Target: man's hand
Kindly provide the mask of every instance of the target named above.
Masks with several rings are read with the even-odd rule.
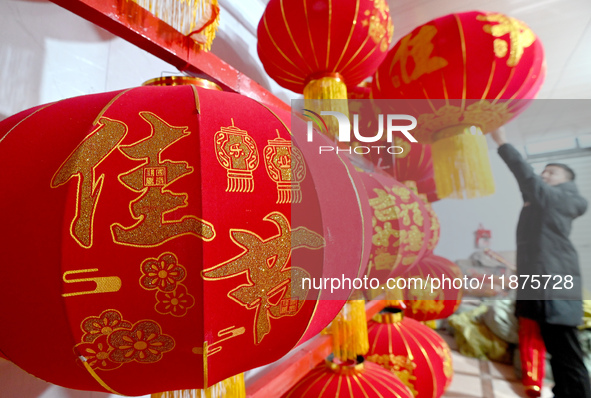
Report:
[[[506,143],[507,143],[505,130],[501,127],[491,132],[491,137],[495,142],[498,146],[500,146]]]

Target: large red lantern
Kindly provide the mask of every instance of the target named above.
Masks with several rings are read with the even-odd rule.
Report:
[[[282,86],[295,92],[304,93],[307,85],[310,90],[316,80],[327,78],[342,79],[341,83],[353,86],[372,74],[386,55],[393,32],[388,6],[386,0],[366,1],[361,2],[349,0],[336,2],[332,0],[270,0],[258,26],[258,54],[268,74]]]
[[[357,191],[349,163],[335,156],[309,157],[309,148],[295,145],[297,134],[290,136],[288,114],[239,95],[187,86],[145,87],[69,99],[27,110],[0,123],[0,165],[5,184],[0,192],[1,222],[7,232],[0,243],[5,259],[1,274],[12,282],[0,291],[0,350],[11,361],[39,378],[70,388],[134,395],[206,387],[246,370],[272,362],[324,328],[339,311],[349,293],[345,287],[339,300],[317,300],[319,292],[310,287],[298,288],[305,277],[357,277],[368,260],[363,254],[365,206],[357,202],[364,194]]]
[[[398,180],[406,184],[409,182],[416,188],[417,193],[425,195],[430,203],[438,200],[436,186],[434,176],[432,155],[430,146],[417,143],[413,143],[397,136],[394,140],[395,145],[405,149],[400,153],[395,155],[393,167],[395,171],[395,175]]]
[[[347,86],[354,86],[372,74],[386,55],[393,32],[393,28],[386,0],[365,1],[351,0],[270,0],[259,24],[257,33],[258,43],[258,54],[267,72],[279,85],[298,93],[303,93],[306,99],[347,99]],[[345,103],[331,103],[325,108],[347,112]],[[321,109],[324,105],[306,105],[307,108]]]
[[[391,99],[405,99],[408,112],[418,117],[418,127],[412,131],[420,143],[432,145],[436,185],[440,197],[484,196],[495,192],[484,134],[506,123],[524,110],[540,89],[545,75],[544,51],[541,42],[523,22],[502,14],[473,11],[446,15],[418,27],[398,42],[378,69],[374,77],[372,92],[374,98]]]
[[[314,368],[283,396],[283,398],[304,398],[311,397],[342,398],[346,397],[351,398],[361,397],[372,398],[413,398],[412,394],[406,385],[394,375],[376,364],[366,361],[361,356],[355,361],[341,362],[337,360],[328,359]]]
[[[454,313],[460,305],[463,294],[463,275],[458,265],[444,258],[431,253],[422,258],[415,267],[400,277],[410,281],[418,278],[422,283],[417,285],[409,283],[403,293],[406,306],[405,315],[419,321],[425,321],[446,318]]]
[[[365,359],[379,364],[389,370],[402,380],[411,390],[415,398],[440,397],[451,382],[453,375],[451,352],[446,342],[436,333],[426,326],[415,320],[403,317],[399,309],[387,309],[376,315],[368,324],[368,330],[370,349]]]

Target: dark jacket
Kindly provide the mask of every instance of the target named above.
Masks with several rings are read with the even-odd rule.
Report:
[[[548,185],[538,176],[515,148],[508,143],[499,147],[498,152],[516,178],[524,200],[524,206],[521,212],[517,229],[517,273],[520,277],[517,295],[516,315],[560,325],[577,326],[582,322],[582,282],[577,253],[569,238],[572,221],[583,214],[587,208],[587,201],[579,194],[575,183],[571,181],[554,186]],[[533,289],[538,284],[531,281],[531,275],[540,275],[541,288]],[[568,289],[571,285],[564,283],[572,277],[573,287]],[[530,278],[522,288],[527,274]],[[542,275],[551,275],[551,277],[542,277]],[[543,288],[549,278],[549,283]]]

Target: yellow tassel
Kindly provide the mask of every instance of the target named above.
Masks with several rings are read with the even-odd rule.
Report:
[[[151,394],[151,398],[245,398],[246,396],[244,380],[244,374],[242,373],[224,380],[208,388],[204,389],[181,390],[164,392]]]
[[[456,198],[472,198],[490,195],[494,193],[494,181],[490,165],[486,140],[480,129],[475,126],[459,125],[444,129],[436,134],[432,146],[432,153],[436,186],[439,198],[449,197]]]
[[[352,300],[347,302],[341,311],[333,321],[329,328],[332,336],[333,353],[335,357],[343,361],[356,359],[358,355],[365,355],[369,349],[369,345],[367,329],[367,324],[364,300]]]
[[[209,51],[216,32],[219,25],[219,11],[218,0],[131,0],[179,32],[190,37],[197,42],[202,50]]]
[[[427,321],[423,321],[422,323],[432,329],[435,330],[437,329],[437,325],[435,320],[429,320]]]
[[[323,111],[336,111],[342,113],[348,118],[349,116],[347,98],[347,88],[342,78],[339,74],[329,74],[313,78],[306,84],[304,90],[305,108],[313,111],[319,114]],[[336,118],[332,116],[323,116],[329,131],[324,133],[329,137],[334,138],[338,136],[338,123]]]

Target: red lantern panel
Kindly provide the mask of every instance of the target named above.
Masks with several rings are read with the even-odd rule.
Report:
[[[425,104],[419,110],[419,124],[416,131],[420,143],[429,143],[432,139],[431,135],[449,126],[460,124],[480,126],[485,133],[496,129],[524,110],[539,90],[543,82],[545,74],[544,52],[541,42],[525,23],[500,13],[473,11],[446,15],[418,27],[400,40],[390,52],[376,73],[372,93],[375,98],[425,99]]]
[[[364,196],[355,187],[349,163],[335,156],[310,156],[314,149],[292,145],[288,114],[268,108],[244,96],[187,86],[145,87],[69,99],[26,111],[0,122],[0,167],[5,177],[0,195],[3,227],[10,231],[0,243],[5,259],[1,274],[12,282],[0,291],[0,350],[15,364],[40,378],[70,388],[135,395],[208,386],[246,370],[275,361],[299,343],[321,331],[339,311],[345,299],[316,301],[319,292],[309,288],[296,289],[305,277],[357,277],[364,259],[363,214],[367,209],[357,201]],[[341,212],[352,215],[344,220]]]
[[[428,243],[431,238],[431,227],[429,215],[423,201],[407,187],[392,178],[375,173],[361,173],[373,213],[371,224],[373,228],[372,246],[367,273],[368,277],[378,279],[382,283],[386,283],[387,279],[398,276],[411,269],[422,257],[428,249]]]
[[[407,279],[420,278],[422,285],[409,284],[403,293],[406,306],[405,315],[419,321],[423,321],[446,318],[454,313],[460,305],[463,294],[463,275],[459,267],[454,263],[442,257],[431,254],[422,258],[415,267],[401,277]]]
[[[317,366],[304,376],[301,381],[286,393],[282,398],[293,398],[324,397],[328,398],[355,397],[377,398],[382,397],[413,398],[412,392],[396,376],[372,362],[364,361],[362,356],[355,361],[340,362],[336,360],[327,360]]]
[[[372,74],[386,55],[393,32],[393,28],[386,0],[359,1],[355,0],[336,1],[332,0],[270,0],[258,27],[258,54],[268,74],[282,86],[296,92],[302,93],[309,80],[338,73],[347,85],[353,86]]]
[[[391,313],[396,310],[387,309],[381,313],[376,315],[368,324],[368,331],[370,347],[366,359],[379,364],[393,373],[410,389],[415,398],[440,397],[451,382],[453,375],[453,369],[451,359],[451,352],[447,344],[437,333],[415,320],[402,317],[402,313],[398,312]]]

